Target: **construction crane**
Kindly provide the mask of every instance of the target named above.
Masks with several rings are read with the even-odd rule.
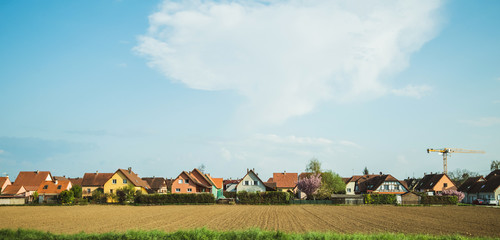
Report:
[[[443,173],[446,174],[447,174],[447,158],[449,154],[454,153],[485,153],[484,151],[480,150],[469,150],[465,149],[449,148],[444,148],[442,149],[427,149],[427,153],[433,152],[437,152],[442,154],[443,156]]]

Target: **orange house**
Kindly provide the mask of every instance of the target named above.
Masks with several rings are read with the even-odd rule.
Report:
[[[429,194],[429,195],[433,195],[441,192],[444,190],[457,190],[456,186],[446,174],[426,174],[419,182],[414,189],[419,192],[425,192]]]
[[[205,192],[210,193],[212,188],[212,184],[208,178],[199,170],[195,168],[192,172],[183,171],[172,183],[172,193],[196,193]]]

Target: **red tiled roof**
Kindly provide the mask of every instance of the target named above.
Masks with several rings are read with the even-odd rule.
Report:
[[[79,185],[77,186],[82,186],[83,178],[78,177],[76,178],[68,178],[68,180],[70,180],[72,184],[72,186]]]
[[[27,191],[25,189],[22,185],[9,185],[2,191],[2,195],[16,195],[21,194]]]
[[[36,191],[41,183],[47,180],[52,180],[52,177],[49,171],[20,171],[13,185],[20,186],[24,186],[24,188],[28,191]]]
[[[10,181],[9,177],[0,177],[0,189],[5,183],[5,182],[9,181],[10,184],[12,184]]]
[[[71,188],[71,182],[68,180],[58,180],[57,183],[56,183],[52,181],[46,181],[40,184],[39,189],[38,187],[38,192],[40,195],[45,194],[55,194],[55,195],[59,194],[63,191],[68,190]]]
[[[284,172],[282,173],[273,173],[273,178],[271,178],[267,181],[270,182],[274,182],[276,183],[276,187],[281,188],[293,188],[297,185],[298,179],[298,173],[288,173]]]

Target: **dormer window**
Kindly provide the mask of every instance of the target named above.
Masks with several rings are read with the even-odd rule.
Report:
[[[62,187],[62,185],[58,185],[57,189],[61,189]]]
[[[127,179],[123,179],[123,183],[126,184],[127,184]]]
[[[42,188],[44,189],[48,189],[48,185],[46,185]]]

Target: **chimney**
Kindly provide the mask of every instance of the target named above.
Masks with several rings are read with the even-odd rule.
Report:
[[[128,169],[129,175],[131,172],[131,167],[129,167]]]
[[[98,170],[96,170],[96,174],[98,174]]]
[[[39,174],[39,170],[36,170],[36,174]]]
[[[56,186],[58,184],[58,180],[56,178],[55,182]]]
[[[247,167],[247,172],[248,174],[249,170]]]
[[[382,174],[382,172],[378,172],[380,173],[381,176]]]

